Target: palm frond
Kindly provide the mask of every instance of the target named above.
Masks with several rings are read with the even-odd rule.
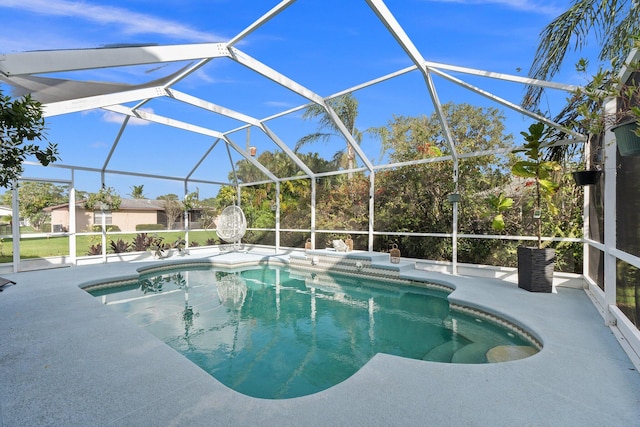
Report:
[[[552,21],[542,32],[540,36],[540,41],[529,72],[530,77],[543,80],[550,80],[560,69],[568,51],[580,51],[587,43],[594,33],[601,45],[600,60],[609,60],[616,64],[623,64],[619,57],[624,54],[624,47],[632,35],[637,34],[638,25],[637,8],[633,6],[634,0],[575,0],[570,8]],[[524,107],[535,111],[545,90],[536,86],[528,86],[523,101]]]
[[[329,140],[334,135],[329,133],[323,133],[317,132],[312,134],[306,135],[299,139],[294,148],[294,152],[298,152],[302,147],[308,144],[319,141],[325,142]]]

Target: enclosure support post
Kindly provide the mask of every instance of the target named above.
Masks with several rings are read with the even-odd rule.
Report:
[[[590,238],[590,205],[592,186],[586,185],[583,192],[583,239],[587,239]],[[590,258],[589,253],[591,249],[590,245],[586,241],[582,244],[583,250],[583,277],[590,277],[589,273],[590,269]],[[584,152],[584,160],[583,164],[585,167],[585,171],[590,165],[590,160],[592,156],[590,141],[590,139],[585,143]]]
[[[457,275],[457,246],[458,224],[458,201],[454,201],[452,205],[453,212],[452,225],[452,274]],[[453,179],[454,183],[455,193],[458,193],[459,189],[458,187],[459,167],[459,163],[457,157],[453,157]]]
[[[373,234],[374,230],[374,219],[375,198],[374,200],[375,192],[375,172],[372,170],[370,173],[370,178],[369,201],[369,213],[368,236],[368,251],[371,252],[373,251],[374,243],[374,238]]]
[[[275,218],[276,224],[275,222],[276,229],[275,244],[275,248],[277,254],[280,249],[280,231],[281,227],[280,220],[280,181],[276,181],[276,202]]]
[[[604,287],[605,295],[604,299],[605,311],[605,321],[607,325],[611,325],[615,324],[615,317],[610,313],[609,307],[616,304],[616,266],[617,260],[616,256],[611,252],[617,248],[616,231],[617,227],[616,190],[616,180],[617,144],[613,143],[615,137],[609,129],[604,135],[605,159],[605,166],[604,217],[606,220],[604,223],[604,242],[605,246],[604,261]],[[615,99],[608,101],[605,105],[605,114],[614,113],[616,109],[616,104]]]
[[[189,212],[186,208],[186,207],[183,202],[184,211],[183,214],[184,218],[185,242],[185,251],[188,251],[189,247]],[[184,196],[183,201],[186,201],[188,194],[188,184],[187,180],[185,180],[184,185]]]
[[[316,179],[318,178],[311,177],[311,202],[310,200],[311,208],[311,241],[312,249],[316,249],[316,200],[317,184]]]
[[[76,203],[75,180],[75,170],[71,168],[71,182],[69,188],[69,193],[68,197],[69,205],[69,251],[70,261],[72,265],[77,265],[76,251],[77,253],[76,228]]]
[[[18,183],[17,181],[14,181],[12,187],[12,231],[13,265],[13,269],[14,273],[18,273],[20,266],[20,221],[19,206]]]
[[[100,202],[101,216],[101,236],[102,262],[107,263],[106,230],[106,215],[104,209],[104,203]],[[101,173],[101,188],[105,189],[105,175],[104,170]]]

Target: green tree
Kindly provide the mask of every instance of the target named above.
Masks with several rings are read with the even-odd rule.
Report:
[[[157,200],[165,200],[165,213],[167,220],[167,225],[168,229],[172,229],[175,222],[183,214],[184,210],[183,206],[179,199],[178,195],[171,193],[168,194],[159,196],[158,195]]]
[[[285,180],[280,182],[280,213],[281,225],[285,228],[310,228],[310,179],[301,177],[300,179]],[[276,187],[275,183],[269,183],[243,187],[241,192],[242,196],[241,204],[250,228],[275,228]],[[263,151],[256,160],[268,169],[278,177],[293,177],[301,175],[302,171],[292,159],[283,152]],[[265,180],[265,176],[247,160],[240,160],[235,167],[239,182],[248,183]],[[316,153],[297,153],[298,157],[313,170],[319,173],[334,170],[330,161],[323,159]],[[231,204],[236,203],[237,190],[232,186],[222,186],[216,198],[215,207],[220,210]],[[263,239],[271,238],[268,233],[251,230],[245,236],[244,241],[266,243],[274,243]],[[303,241],[301,235],[293,237],[288,235],[282,236],[281,243],[288,246],[298,246]],[[234,175],[230,172],[229,180],[234,180]]]
[[[375,202],[375,229],[402,232],[450,232],[452,225],[452,208],[446,197],[454,189],[452,161],[439,161],[384,170],[376,175]],[[461,159],[459,165],[458,191],[462,194],[462,201],[459,205],[459,231],[474,234],[490,233],[489,208],[484,201],[487,193],[509,183],[508,168],[510,156],[486,155]],[[503,112],[493,108],[480,108],[465,104],[449,104],[442,106],[459,153],[507,148],[512,145],[513,136],[505,134]],[[400,162],[438,157],[447,152],[448,148],[438,119],[435,114],[430,116],[410,117],[394,117],[383,132],[383,146],[392,162]],[[446,239],[416,238],[399,238],[398,242],[404,254],[416,257],[440,260],[450,259],[451,245]],[[478,262],[489,257],[494,245],[475,239],[465,243],[458,258],[465,262]],[[382,238],[376,243],[378,251],[387,249],[389,241]]]
[[[134,185],[131,187],[131,191],[130,196],[135,199],[145,199],[144,191],[143,189],[144,185]]]
[[[22,98],[13,100],[8,96],[3,95],[0,89],[0,187],[9,188],[20,176],[24,172],[23,164],[28,156],[34,156],[44,167],[59,159],[57,145],[49,142],[47,147],[43,149],[36,143],[25,143],[25,141],[41,141],[45,139],[45,126],[41,104],[33,99],[28,95]]]
[[[47,216],[43,210],[46,207],[52,206],[64,203],[68,200],[66,193],[66,188],[49,183],[27,181],[20,184],[18,188],[19,206],[20,217],[28,219],[35,229],[39,230],[42,224],[47,220]],[[11,205],[12,194],[8,190],[2,197],[2,203],[6,205]]]
[[[101,209],[108,210],[118,210],[120,207],[122,199],[113,187],[108,187],[104,186],[96,193],[88,193],[85,199],[84,204],[85,209],[92,210],[97,210]]]

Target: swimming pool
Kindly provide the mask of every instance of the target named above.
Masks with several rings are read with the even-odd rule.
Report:
[[[506,329],[484,317],[452,309],[446,297],[448,293],[438,286],[391,283],[362,277],[291,271],[287,268],[267,267],[252,267],[239,270],[214,269],[210,267],[190,267],[145,274],[137,282],[117,287],[93,287],[89,292],[111,308],[120,312],[188,358],[228,387],[249,396],[273,399],[291,398],[315,393],[339,383],[351,376],[379,352],[421,360],[452,363],[480,363],[521,358],[538,352],[538,346],[512,329]]]

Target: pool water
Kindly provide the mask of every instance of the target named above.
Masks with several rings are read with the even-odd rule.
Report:
[[[378,352],[423,360],[452,363],[488,363],[488,354],[501,349],[517,349],[516,354],[532,355],[537,349],[518,335],[487,321],[450,309],[446,293],[440,290],[345,276],[305,273],[299,277],[286,269],[260,267],[233,272],[203,268],[170,271],[143,277],[134,285],[89,291],[111,308],[120,312],[185,356],[227,386],[249,396],[274,399],[291,398],[315,393],[340,383],[355,373]]]

